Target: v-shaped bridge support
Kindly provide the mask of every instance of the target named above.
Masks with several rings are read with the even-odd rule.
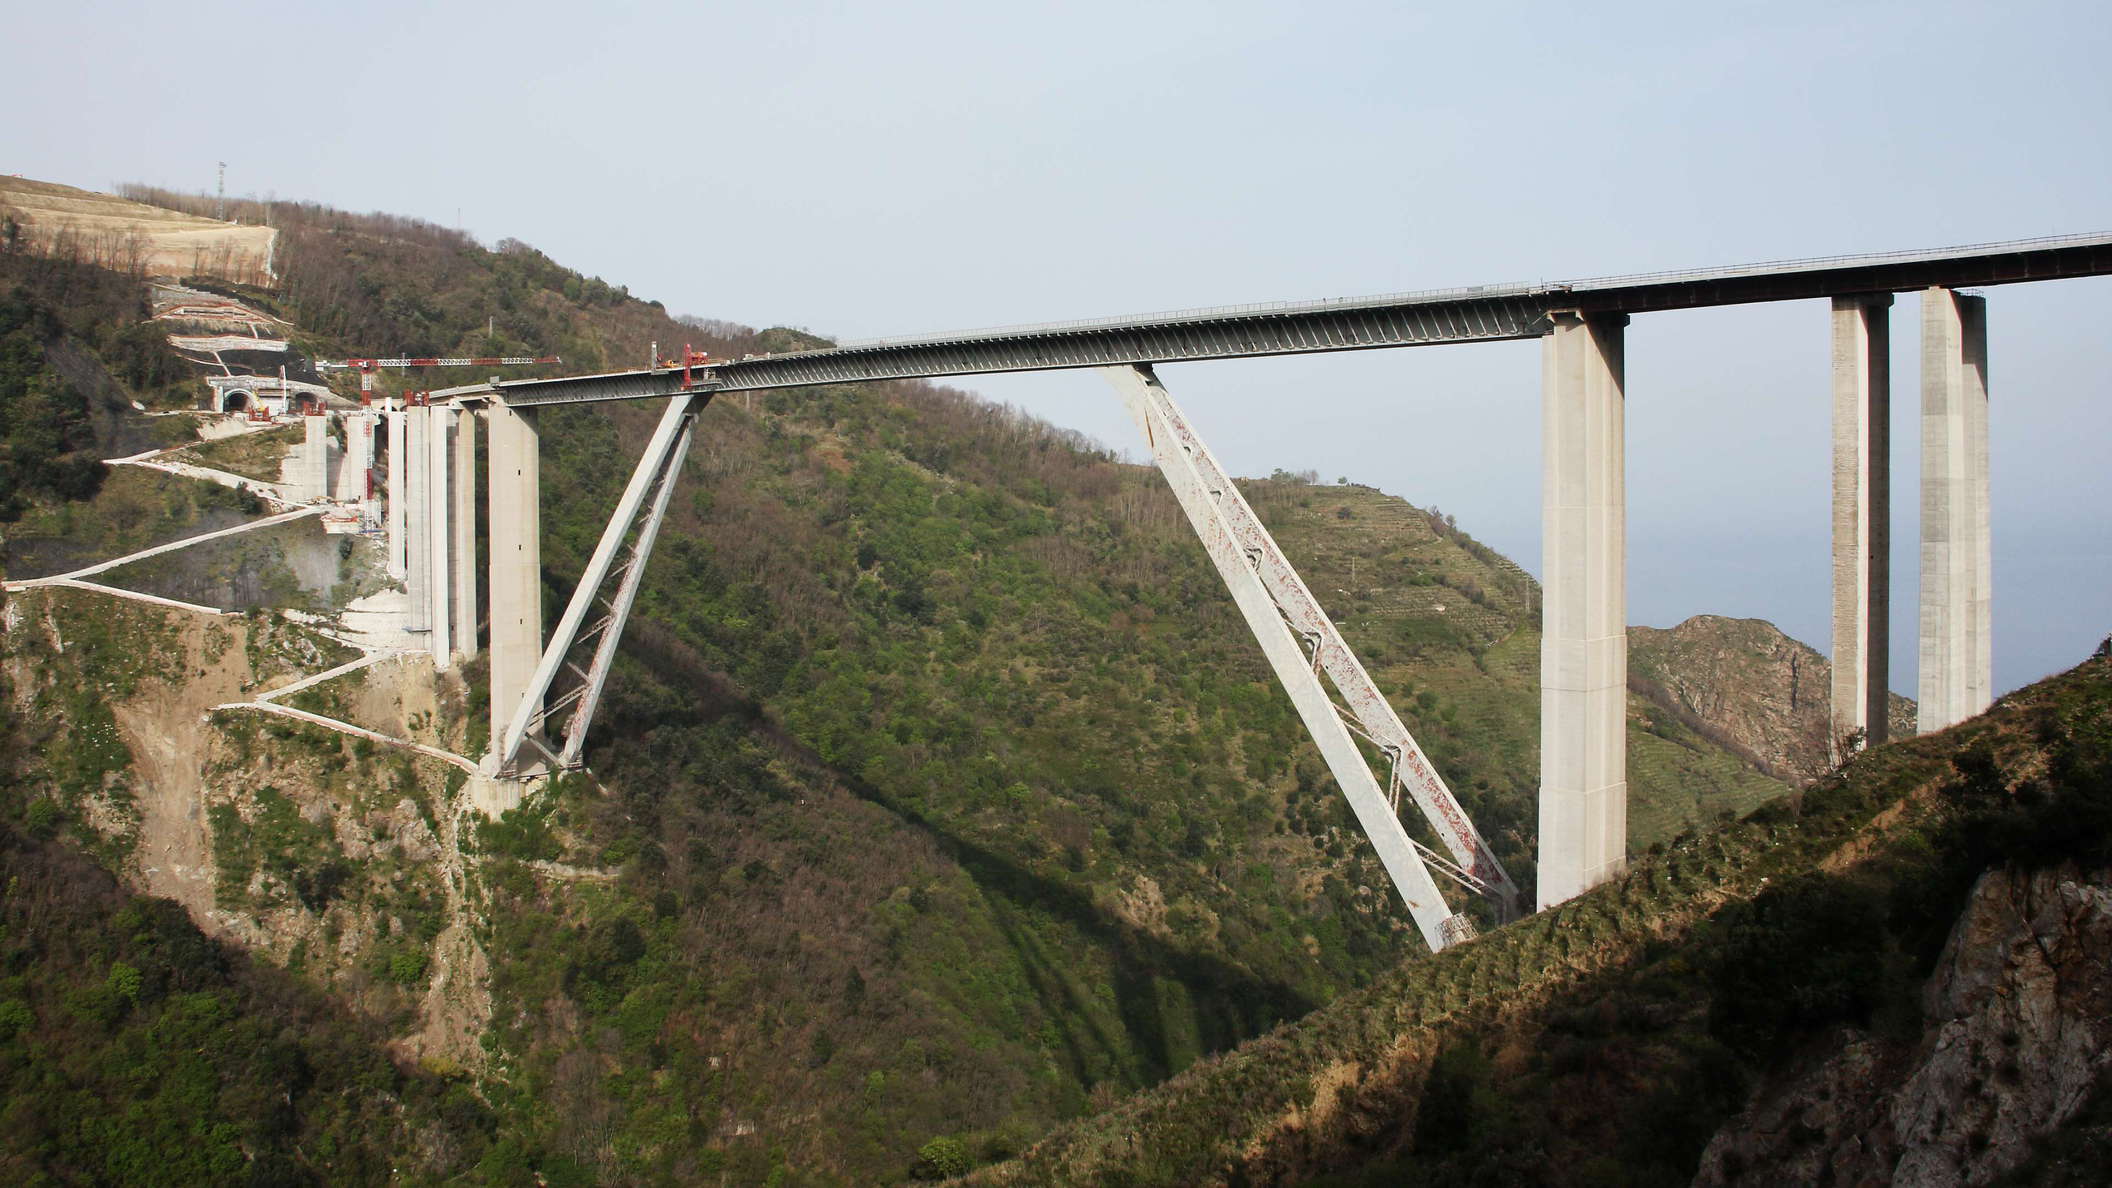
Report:
[[[1123,398],[1169,484],[1341,788],[1428,945],[1435,951],[1474,935],[1471,919],[1450,909],[1432,876],[1434,871],[1493,901],[1499,922],[1515,916],[1518,889],[1234,484],[1147,366],[1101,368]],[[1398,814],[1403,789],[1432,828],[1445,852],[1439,853],[1409,837]],[[1382,783],[1357,740],[1375,747],[1387,771]],[[1339,697],[1330,696],[1323,673]]]
[[[670,497],[693,435],[696,417],[710,399],[710,392],[689,392],[672,398],[530,679],[500,736],[493,739],[492,762],[501,777],[522,775],[524,752],[532,747],[559,769],[579,767],[586,733],[596,709]],[[545,741],[553,723],[563,724],[557,748]],[[552,697],[552,689],[562,684],[565,690]]]

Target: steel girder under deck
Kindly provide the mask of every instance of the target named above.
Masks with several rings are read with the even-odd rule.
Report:
[[[1108,367],[1102,372],[1118,390],[1147,440],[1152,454],[1341,788],[1428,944],[1434,950],[1473,936],[1472,921],[1448,907],[1432,875],[1433,870],[1492,900],[1499,921],[1514,917],[1518,903],[1515,885],[1273,539],[1148,367]],[[1436,853],[1408,836],[1398,814],[1403,788],[1434,831],[1446,853]],[[1370,741],[1386,759],[1387,776],[1380,782],[1356,739]],[[1338,704],[1319,679],[1324,674],[1342,698]]]
[[[498,381],[435,393],[437,397],[498,394],[515,407],[664,397],[688,390],[748,391],[816,384],[1186,361],[1544,337],[1551,329],[1551,312],[1624,313],[2112,274],[2112,235],[2093,234],[1873,255],[1837,257],[1537,284],[1506,284],[1356,298],[1226,307],[897,338],[684,367],[538,380]]]
[[[669,404],[621,499],[501,738],[493,741],[497,772],[504,777],[519,774],[523,749],[531,744],[562,770],[581,766],[586,729],[592,721],[670,497],[693,435],[696,417],[712,397],[707,391],[678,395]],[[554,754],[539,739],[547,722],[564,721],[561,746]],[[569,674],[576,683],[557,697],[545,699],[561,674]],[[573,650],[592,644],[593,651],[584,668],[569,658]],[[590,626],[586,621],[599,602],[604,613]],[[614,593],[604,599],[602,590],[614,580]]]

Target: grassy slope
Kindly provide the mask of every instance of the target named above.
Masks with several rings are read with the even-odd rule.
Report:
[[[2112,830],[2112,660],[2101,658],[2008,699],[1993,713],[1944,733],[1868,752],[1845,774],[1719,833],[1685,838],[1640,859],[1625,879],[1432,960],[1407,962],[1358,992],[1049,1140],[985,1178],[992,1183],[1133,1184],[1270,1183],[1334,1174],[1340,1184],[1498,1183],[1599,1184],[1686,1183],[1709,1133],[1742,1104],[1746,1086],[1844,1022],[1896,1032],[1918,1026],[1918,991],[1976,875],[1993,864],[2104,863]]]

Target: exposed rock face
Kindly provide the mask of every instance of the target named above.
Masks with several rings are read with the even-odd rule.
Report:
[[[2034,1146],[2084,1109],[2112,1075],[2112,870],[2085,876],[2070,868],[2026,874],[1994,870],[1980,879],[1924,991],[1924,1032],[1917,1046],[1893,1045],[1852,1031],[1819,1067],[1762,1089],[1746,1112],[1719,1131],[1704,1154],[1696,1185],[1780,1183],[1955,1186],[1990,1184],[2031,1156]]]
[[[1668,629],[1630,627],[1631,689],[1697,720],[1702,733],[1743,753],[1763,770],[1795,784],[1810,782],[1829,768],[1830,664],[1825,657],[1762,620],[1701,615]],[[1913,702],[1893,694],[1891,701],[1892,738],[1913,733]]]

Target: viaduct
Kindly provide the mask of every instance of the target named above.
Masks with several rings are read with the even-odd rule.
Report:
[[[861,342],[797,353],[566,378],[475,384],[388,409],[390,561],[410,589],[414,619],[439,666],[477,653],[475,423],[487,425],[492,739],[484,770],[517,798],[521,778],[579,764],[584,738],[700,410],[715,394],[819,384],[1035,370],[1098,368],[1117,390],[1429,944],[1436,949],[1473,935],[1470,919],[1447,904],[1436,877],[1488,898],[1499,922],[1517,912],[1517,889],[1355,657],[1152,370],[1162,362],[1526,339],[1542,340],[1544,598],[1537,907],[1553,906],[1621,872],[1626,848],[1624,328],[1635,314],[1707,306],[1825,298],[1833,308],[1833,735],[1849,746],[1885,740],[1888,675],[1889,316],[1895,293],[1918,292],[1923,333],[1919,730],[1937,730],[1987,709],[1992,700],[1985,298],[1961,288],[2112,274],[2112,233],[1531,285],[1494,285],[1363,298],[1231,307]],[[577,589],[548,639],[542,634],[537,411],[552,405],[646,399],[670,401]],[[1404,792],[1426,822],[1435,847],[1409,836],[1398,809]]]

